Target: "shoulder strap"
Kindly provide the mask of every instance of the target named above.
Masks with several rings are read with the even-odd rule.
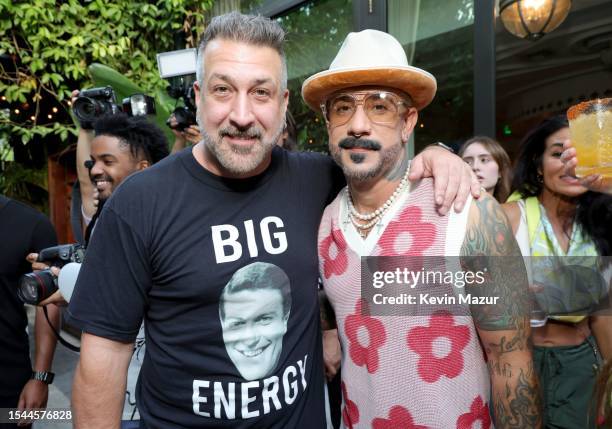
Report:
[[[534,243],[537,228],[540,221],[541,213],[540,214],[539,202],[536,196],[532,196],[525,199],[525,203],[526,217],[530,244]]]
[[[71,196],[70,218],[73,234],[77,242],[81,244],[85,244],[82,227],[82,221],[81,206],[82,204],[80,190],[80,185],[77,179],[72,187]]]

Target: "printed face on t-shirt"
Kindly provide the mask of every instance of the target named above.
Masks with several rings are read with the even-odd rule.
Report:
[[[289,315],[289,307],[283,292],[283,287],[289,289],[289,282],[275,283],[279,276],[265,276],[266,271],[260,271],[262,263],[256,263],[239,270],[242,274],[251,267],[259,272],[256,279],[242,275],[237,282],[233,277],[224,290],[220,302],[220,316],[224,341],[228,355],[243,378],[247,380],[261,379],[271,374],[276,368],[281,357],[283,337],[287,330],[287,323]],[[264,264],[280,271],[283,275],[282,280],[287,278],[279,268],[269,264]],[[262,280],[269,283],[262,284]]]

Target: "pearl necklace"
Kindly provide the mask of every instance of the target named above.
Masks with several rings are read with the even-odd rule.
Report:
[[[373,212],[365,214],[359,213],[354,207],[349,187],[347,185],[347,199],[349,211],[349,215],[348,216],[352,224],[357,228],[359,233],[364,239],[366,235],[366,231],[370,229],[378,223],[379,223],[386,212],[393,204],[401,192],[408,182],[409,169],[407,169],[402,179],[392,194],[385,203],[384,203]],[[357,220],[365,221],[369,221],[368,223],[362,224]]]

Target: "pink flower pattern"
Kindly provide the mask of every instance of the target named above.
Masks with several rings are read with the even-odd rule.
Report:
[[[464,325],[455,325],[454,317],[447,312],[436,312],[430,318],[430,326],[420,326],[410,329],[407,336],[408,347],[420,356],[417,369],[419,375],[424,382],[435,383],[440,377],[445,376],[451,379],[456,377],[463,371],[464,361],[462,352],[470,340],[470,329]],[[437,358],[434,354],[434,342],[440,338],[444,338],[450,341],[450,352],[445,356]]]
[[[393,406],[390,410],[388,419],[382,418],[375,418],[372,422],[372,429],[428,429],[427,426],[419,425],[415,424],[409,411],[400,406]]]
[[[491,426],[491,418],[489,412],[489,405],[478,395],[471,404],[470,411],[460,416],[457,421],[457,429],[472,429],[475,422],[480,421],[479,427],[483,429],[489,429]]]
[[[388,225],[379,243],[381,250],[380,256],[422,256],[427,249],[432,246],[435,241],[437,232],[434,224],[422,221],[422,212],[420,208],[416,206],[409,206],[404,210],[396,221],[391,221]],[[411,237],[408,248],[402,248],[401,243],[397,242],[399,237],[407,232]]]
[[[366,366],[369,373],[375,373],[379,366],[379,348],[386,342],[386,333],[383,323],[367,314],[367,307],[364,308],[364,301],[359,299],[355,307],[355,313],[348,315],[345,319],[345,333],[349,341],[349,355],[353,362],[358,366]],[[361,328],[366,328],[368,336],[368,342],[367,346],[362,345],[359,339],[358,333]],[[365,313],[361,310],[366,310]]]
[[[333,275],[342,275],[346,270],[348,265],[347,248],[347,244],[340,230],[339,229],[333,230],[333,228],[329,236],[322,241],[319,248],[319,253],[323,260],[323,271],[325,279],[329,279]]]
[[[354,424],[357,424],[359,421],[359,411],[357,406],[354,402],[349,399],[347,389],[345,383],[341,381],[341,386],[342,394],[344,401],[344,407],[342,411],[342,416],[344,424],[348,429],[352,429]]]

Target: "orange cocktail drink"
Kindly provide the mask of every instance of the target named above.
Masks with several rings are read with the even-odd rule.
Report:
[[[576,169],[576,176],[581,177],[596,174],[603,176],[607,180],[612,179],[612,98],[587,101],[571,107],[567,113],[570,129],[572,143],[575,148],[578,162]]]

